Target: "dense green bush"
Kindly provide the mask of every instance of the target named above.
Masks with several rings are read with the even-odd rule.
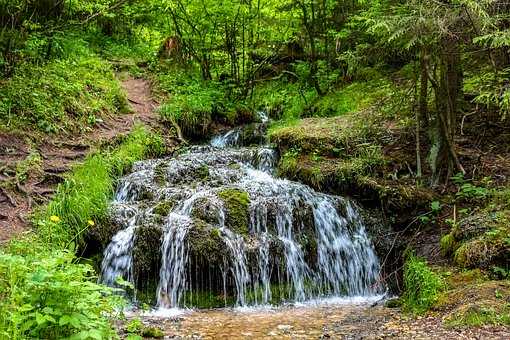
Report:
[[[113,294],[111,289],[97,284],[93,269],[89,265],[78,264],[72,252],[57,250],[49,250],[47,246],[36,239],[30,238],[12,243],[9,248],[0,250],[0,339],[25,339],[29,338],[46,339],[59,339],[63,338],[78,339],[101,339],[112,338],[115,334],[108,319],[116,313],[117,308],[122,306],[122,300]]]

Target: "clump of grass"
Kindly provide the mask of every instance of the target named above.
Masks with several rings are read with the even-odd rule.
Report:
[[[163,143],[160,137],[151,133],[142,127],[137,127],[117,149],[109,152],[95,154],[88,157],[84,163],[74,168],[72,172],[58,188],[56,196],[36,218],[36,222],[41,236],[46,242],[66,247],[71,241],[81,245],[84,231],[98,223],[101,223],[106,215],[108,201],[112,195],[114,180],[130,168],[135,161],[151,156],[162,154],[163,150]]]
[[[410,254],[407,259],[404,268],[404,292],[402,299],[404,309],[410,312],[420,314],[425,312],[431,308],[435,303],[438,300],[440,292],[444,289],[444,284],[441,278],[429,268],[425,260],[415,256],[414,254]]]

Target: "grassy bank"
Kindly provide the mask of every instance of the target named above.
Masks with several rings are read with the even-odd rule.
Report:
[[[52,59],[44,63],[23,62],[17,66],[13,74],[6,80],[0,83],[0,126],[7,130],[31,129],[48,133],[67,131],[86,130],[91,128],[105,115],[128,111],[127,101],[114,74],[111,64],[97,55],[90,47],[89,43],[77,37],[73,33],[69,33],[69,38],[61,42],[64,50],[59,58]]]
[[[0,250],[0,336],[7,338],[57,338],[96,339],[109,338],[115,335],[110,322],[122,302],[106,287],[96,284],[97,276],[91,266],[79,263],[74,251],[81,245],[87,230],[98,225],[105,219],[107,203],[111,198],[115,181],[121,175],[130,169],[133,162],[148,157],[161,155],[164,151],[161,138],[142,127],[138,127],[116,146],[91,155],[81,164],[77,165],[58,188],[55,198],[35,216],[34,223],[37,227],[36,231],[11,242],[8,246]]]

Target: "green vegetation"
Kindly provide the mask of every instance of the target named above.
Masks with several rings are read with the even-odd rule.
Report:
[[[105,217],[107,201],[111,198],[113,181],[131,166],[132,162],[151,155],[159,155],[163,150],[161,138],[149,132],[144,127],[138,127],[115,148],[89,156],[83,164],[78,165],[64,182],[60,185],[54,200],[35,217],[35,223],[38,227],[37,234],[18,241],[12,241],[8,247],[0,250],[0,334],[7,338],[61,338],[73,336],[80,339],[113,337],[115,333],[108,318],[114,316],[118,307],[122,305],[122,299],[112,294],[112,290],[95,283],[98,279],[91,266],[77,263],[74,251],[77,245],[81,246],[87,230],[96,228]]]
[[[254,111],[263,110],[270,115],[270,139],[281,152],[278,175],[303,182],[324,191],[352,196],[371,207],[381,208],[405,241],[416,231],[431,237],[440,234],[442,255],[457,270],[482,269],[487,277],[466,281],[469,291],[481,301],[461,301],[464,307],[449,301],[460,291],[449,282],[446,289],[438,275],[421,259],[410,255],[404,267],[403,309],[418,313],[446,304],[455,310],[447,316],[452,325],[508,324],[508,308],[498,296],[505,296],[510,272],[510,187],[508,165],[510,94],[510,60],[509,5],[500,1],[457,0],[428,2],[417,0],[278,0],[233,2],[205,0],[92,0],[72,1],[50,0],[0,0],[0,157],[7,162],[19,151],[24,156],[12,166],[0,165],[0,177],[5,170],[13,172],[12,180],[0,185],[10,202],[9,193],[22,196],[33,175],[46,170],[46,160],[40,146],[45,137],[73,138],[103,125],[105,117],[128,111],[128,101],[116,77],[147,77],[152,83],[160,120],[178,133],[179,139],[202,139],[227,127],[255,122]],[[108,319],[117,304],[110,291],[96,284],[93,271],[72,254],[82,249],[87,235],[105,244],[115,231],[106,222],[106,208],[117,178],[128,171],[135,160],[162,154],[163,139],[138,126],[127,138],[121,138],[104,150],[90,154],[65,177],[51,202],[34,215],[35,232],[0,249],[0,337],[29,338],[107,338],[113,335]],[[211,262],[223,260],[224,251],[218,229],[213,226],[213,217],[199,211],[190,237],[197,236],[191,246],[197,255],[211,254]],[[242,234],[248,234],[248,193],[234,189],[218,193],[228,210],[226,225]],[[158,241],[158,231],[148,225],[137,251],[142,278],[152,275],[158,258],[150,246]],[[9,143],[12,131],[27,135],[28,153]],[[174,204],[163,201],[153,212],[164,217]],[[210,170],[204,165],[191,175],[206,180]],[[156,181],[166,181],[164,168],[157,168]],[[149,336],[137,329],[132,336]]]
[[[509,311],[510,306],[507,299],[510,295],[510,283],[507,281],[491,281],[489,276],[484,272],[478,269],[472,270],[464,270],[460,271],[453,269],[453,271],[447,271],[443,273],[446,283],[447,288],[440,296],[434,307],[437,311],[442,311],[444,315],[445,325],[452,327],[478,327],[486,325],[503,326],[510,324]]]
[[[18,66],[15,72],[5,86],[0,87],[0,122],[5,128],[14,129],[21,129],[26,126],[33,126],[37,129],[46,132],[56,132],[60,130],[85,129],[92,127],[102,115],[127,111],[127,101],[118,83],[115,79],[111,65],[91,53],[90,54],[62,60],[56,60],[44,65],[37,66],[27,63]]]
[[[161,138],[148,132],[144,127],[138,127],[115,149],[102,153],[94,154],[88,157],[83,164],[78,165],[64,182],[58,187],[56,196],[42,212],[36,218],[39,234],[44,241],[50,244],[57,244],[62,247],[67,247],[72,242],[81,246],[86,230],[92,227],[99,226],[104,222],[108,202],[112,194],[114,180],[129,169],[134,162],[147,157],[161,155],[164,150]]]
[[[402,296],[402,301],[404,309],[415,313],[422,313],[426,311],[436,303],[442,290],[444,289],[444,284],[439,276],[430,269],[425,260],[419,258],[412,254],[406,259],[404,270],[404,292]]]
[[[91,266],[76,263],[76,258],[72,251],[53,249],[38,238],[32,236],[21,241],[14,241],[6,248],[0,250],[0,337],[10,339],[40,338],[53,339],[71,337],[86,339],[108,338],[114,336],[109,319],[117,314],[116,309],[122,305],[120,299],[112,294],[112,290],[95,283],[97,279]]]
[[[142,337],[151,338],[163,338],[164,334],[159,328],[146,326],[142,323],[140,319],[133,319],[125,326],[125,330],[128,334],[128,338],[133,335],[137,335]]]

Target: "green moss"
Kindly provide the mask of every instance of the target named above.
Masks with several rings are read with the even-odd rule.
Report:
[[[202,257],[207,259],[208,263],[213,264],[221,265],[226,255],[226,249],[218,229],[208,224],[202,220],[195,218],[193,220],[193,226],[188,234],[188,239],[190,246],[191,254],[198,258]]]
[[[145,326],[140,319],[137,318],[130,321],[124,328],[126,332],[130,334],[134,334],[148,338],[163,338],[164,334],[162,330],[156,327],[150,326]]]
[[[159,269],[161,262],[161,253],[160,248],[163,233],[161,227],[152,225],[138,227],[135,232],[135,239],[133,247],[133,264],[135,285],[137,290],[141,292],[138,296],[139,301],[144,303],[151,304],[155,303],[156,295],[155,297],[156,288],[159,277]]]
[[[242,190],[236,189],[226,189],[218,193],[218,195],[223,202],[227,211],[225,224],[231,230],[239,234],[247,236],[249,231],[248,227],[249,225],[249,210],[250,199],[248,193]]]
[[[458,326],[464,326],[479,327],[487,325],[502,326],[506,326],[510,325],[510,304],[507,304],[501,308],[494,308],[493,306],[475,305],[471,305],[463,310],[456,313],[447,320],[447,325],[455,327]]]
[[[384,304],[384,306],[388,308],[398,308],[402,306],[402,302],[400,298],[395,298],[387,300]]]
[[[167,165],[163,162],[161,163],[160,163],[155,167],[154,174],[154,179],[156,183],[160,184],[160,185],[165,183],[166,179],[166,167]]]
[[[164,336],[164,334],[162,330],[156,327],[146,327],[142,330],[141,334],[143,337],[154,338],[163,338]]]
[[[469,268],[479,267],[484,268],[489,266],[495,258],[499,256],[502,250],[502,246],[499,242],[486,239],[486,238],[481,237],[462,243],[458,249],[454,252],[454,260],[456,264],[462,267]]]
[[[449,280],[449,290],[445,292],[439,301],[436,308],[445,312],[443,318],[447,326],[456,327],[478,327],[487,325],[500,326],[506,326],[510,325],[510,304],[508,299],[510,298],[510,282],[506,280],[500,281],[491,281],[479,270],[470,270],[461,272],[452,276]]]
[[[201,165],[196,171],[196,178],[203,180],[207,180],[208,179],[210,174],[208,165],[203,164],[205,165]]]
[[[458,244],[452,232],[443,236],[440,241],[440,245],[441,251],[444,256],[448,256],[454,253],[455,253],[456,250],[458,246]]]
[[[419,258],[411,254],[405,262],[404,271],[404,292],[402,296],[402,302],[405,310],[415,313],[424,313],[436,303],[439,298],[439,294],[444,288],[444,283],[440,277],[430,269],[425,260]]]
[[[167,216],[174,206],[175,202],[167,200],[166,200],[158,203],[153,209],[153,213],[162,217]]]

